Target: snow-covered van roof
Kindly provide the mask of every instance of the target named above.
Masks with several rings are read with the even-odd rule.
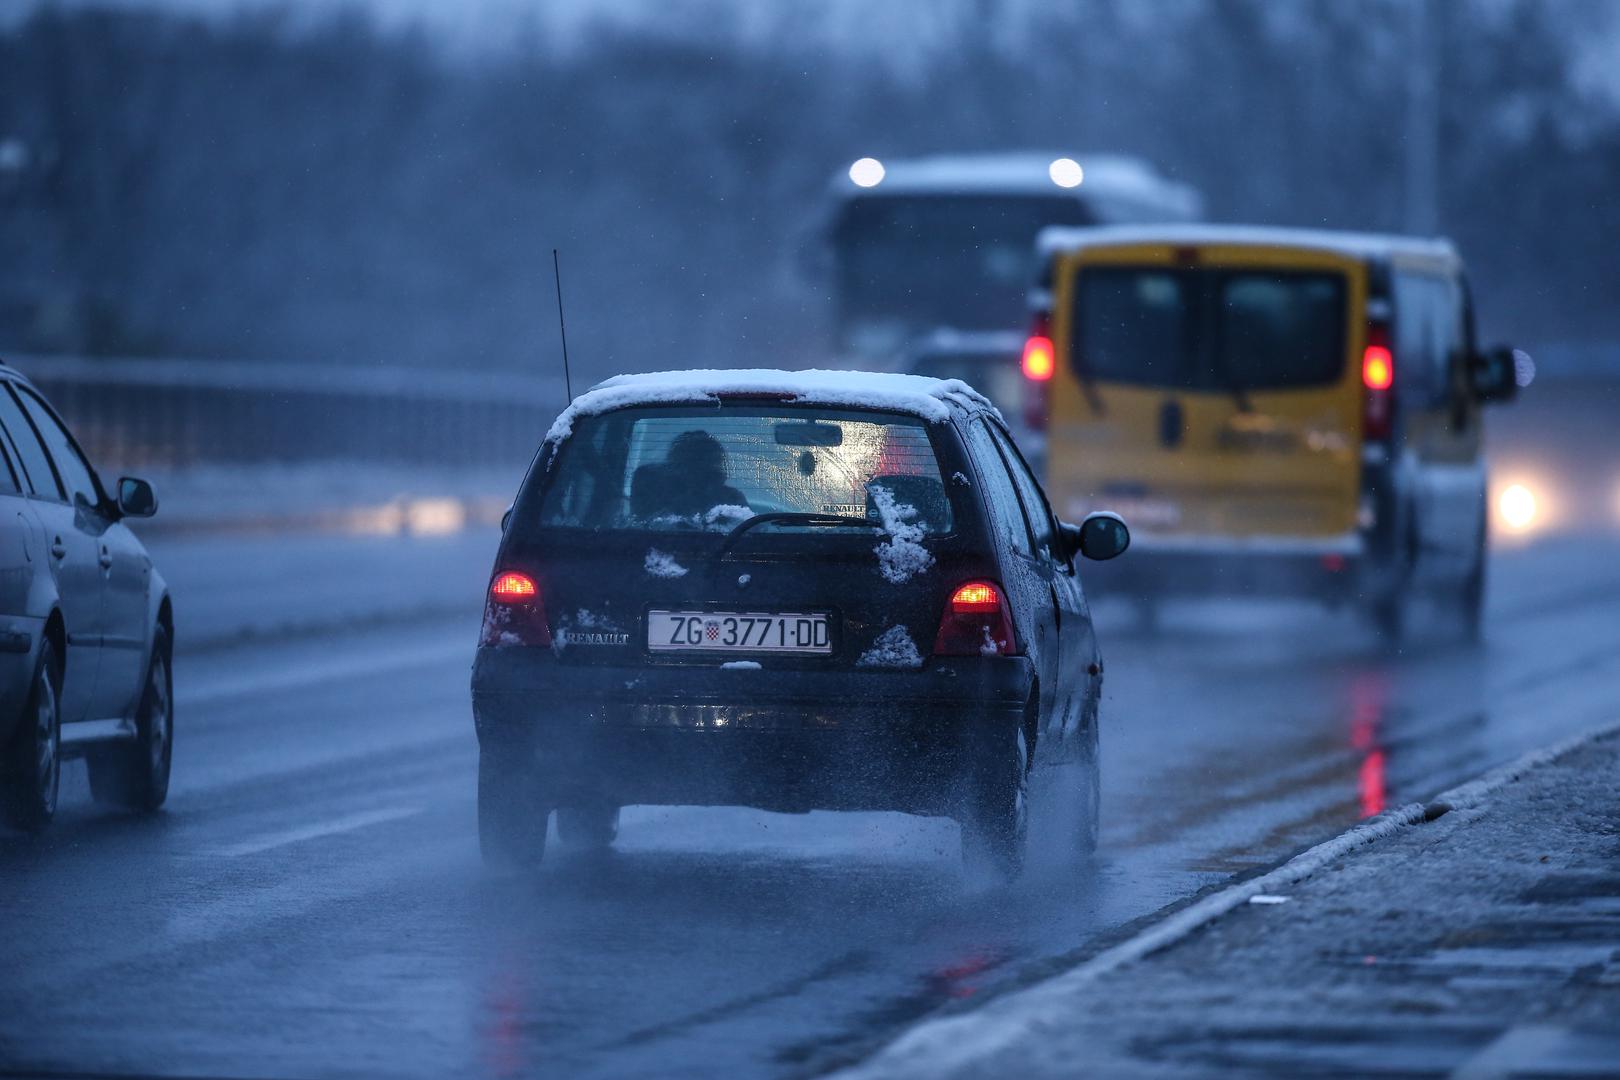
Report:
[[[907,413],[932,421],[947,420],[952,405],[965,409],[981,409],[1000,416],[992,403],[963,381],[902,374],[846,370],[698,369],[615,376],[594,386],[575,399],[548,430],[547,442],[568,438],[575,419],[632,406],[716,402],[728,395],[774,395],[795,403],[878,409]]]
[[[1145,245],[1217,245],[1294,247],[1340,254],[1359,259],[1383,259],[1406,256],[1454,264],[1461,260],[1449,239],[1341,231],[1259,226],[1213,225],[1129,225],[1094,227],[1047,227],[1038,234],[1037,245],[1043,258],[1094,248]]]
[[[1079,155],[1062,152],[1021,151],[1017,152],[927,156],[883,162],[882,180],[869,188],[857,185],[844,171],[836,175],[832,185],[839,196],[944,195],[956,194],[1069,195],[1079,199],[1112,199],[1163,206],[1170,216],[1195,217],[1202,211],[1201,198],[1191,187],[1165,179],[1142,159],[1121,155]],[[1080,164],[1082,181],[1073,187],[1060,186],[1051,176],[1052,163],[1061,159],[1070,159]]]

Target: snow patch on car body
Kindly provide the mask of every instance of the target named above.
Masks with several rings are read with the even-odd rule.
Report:
[[[922,667],[923,659],[918,649],[905,627],[897,625],[886,630],[875,641],[858,659],[857,666],[867,668],[916,669]]]
[[[677,578],[688,574],[687,568],[678,564],[672,556],[657,549],[650,549],[647,554],[644,565],[646,572],[653,576],[661,578]]]
[[[748,660],[738,660],[722,663],[720,666],[721,670],[759,670],[763,667],[760,662]]]
[[[926,526],[914,520],[918,515],[916,508],[910,505],[897,503],[893,495],[879,483],[869,485],[873,504],[881,521],[882,529],[888,538],[873,549],[878,558],[880,571],[885,579],[892,584],[903,584],[932,565],[934,558],[919,542],[927,532]]]
[[[557,418],[546,434],[546,442],[557,443],[570,436],[575,419],[633,406],[711,403],[730,395],[769,395],[791,403],[877,409],[905,413],[938,423],[950,418],[949,401],[980,408],[1000,416],[994,405],[965,382],[905,374],[814,369],[794,372],[771,369],[695,369],[617,376],[596,385],[574,400]]]

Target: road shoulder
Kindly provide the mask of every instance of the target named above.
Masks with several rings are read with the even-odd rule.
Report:
[[[1620,911],[1620,740],[1612,728],[1602,737],[1564,743],[1444,795],[1375,820],[1260,877],[1204,898],[1070,972],[970,1013],[923,1023],[848,1075],[853,1076],[1093,1075],[1175,1077],[1227,1071],[1284,1075],[1355,1073],[1370,1063],[1401,1074],[1511,1075],[1527,1062],[1552,1075],[1614,1075],[1620,1064]]]

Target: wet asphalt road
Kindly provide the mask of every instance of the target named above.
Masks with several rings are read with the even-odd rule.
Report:
[[[182,657],[177,665],[179,722],[172,796],[165,813],[144,820],[103,813],[89,802],[80,764],[71,768],[60,818],[42,839],[0,834],[0,1073],[268,1076],[794,1075],[833,1066],[929,1010],[995,991],[1206,885],[1279,859],[1383,807],[1428,795],[1517,754],[1613,716],[1620,702],[1620,565],[1612,539],[1557,541],[1496,557],[1487,644],[1476,651],[1436,640],[1391,658],[1349,617],[1305,609],[1211,604],[1170,610],[1159,637],[1135,634],[1128,611],[1098,611],[1109,668],[1104,719],[1104,825],[1101,858],[1084,878],[987,891],[962,882],[953,824],[893,815],[778,815],[715,809],[627,809],[617,850],[606,858],[555,857],[535,881],[491,881],[479,869],[473,806],[475,759],[466,688],[475,616],[433,616],[294,641],[267,636]],[[427,544],[394,557],[429,574],[447,549]]]

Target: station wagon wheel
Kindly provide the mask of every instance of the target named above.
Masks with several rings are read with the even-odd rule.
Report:
[[[49,823],[56,809],[60,785],[60,711],[59,692],[61,673],[53,644],[48,639],[43,642],[24,717],[6,754],[6,781],[3,800],[6,819],[15,827],[36,831]]]
[[[98,748],[89,755],[87,761],[92,794],[97,802],[136,811],[153,811],[165,803],[171,774],[174,722],[170,642],[166,630],[160,626],[154,629],[152,653],[147,666],[147,676],[136,714],[136,736],[135,740]]]

